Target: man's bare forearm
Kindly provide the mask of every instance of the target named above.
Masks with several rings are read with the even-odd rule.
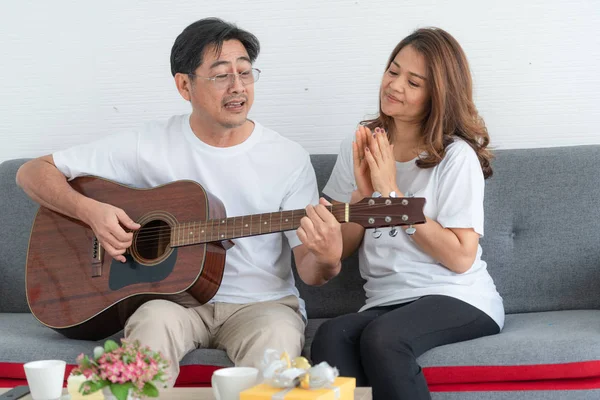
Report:
[[[82,195],[73,189],[68,183],[66,178],[56,167],[51,156],[45,156],[27,162],[20,167],[17,173],[16,179],[17,183],[25,192],[28,196],[41,205],[45,207],[70,217],[85,221],[85,210],[89,202],[93,200]]]
[[[314,286],[319,286],[324,284],[337,275],[338,275],[341,269],[341,261],[321,262],[317,258],[314,254],[308,251],[302,252],[297,251],[295,247],[296,268],[300,277],[306,284]]]

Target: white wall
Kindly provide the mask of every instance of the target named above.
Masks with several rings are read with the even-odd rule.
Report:
[[[0,160],[41,155],[103,135],[137,126],[141,122],[188,111],[189,107],[176,92],[169,69],[169,52],[175,38],[186,25],[205,16],[221,16],[258,35],[263,48],[256,65],[263,70],[251,117],[299,142],[312,153],[337,152],[341,138],[352,133],[357,122],[376,111],[378,85],[386,59],[397,42],[416,28],[433,25],[449,30],[463,46],[472,65],[477,105],[486,120],[495,148],[520,148],[600,143],[600,0],[561,1],[557,0],[506,0],[496,3],[474,0],[438,2],[422,0],[334,0],[271,1],[199,0],[156,1],[106,0],[93,2],[61,0],[43,1],[1,0],[0,11]]]

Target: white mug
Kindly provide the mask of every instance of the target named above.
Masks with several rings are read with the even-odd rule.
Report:
[[[35,400],[52,400],[59,399],[62,395],[66,363],[65,361],[57,360],[43,360],[41,361],[35,361],[24,364],[24,369],[31,394],[31,397]]]
[[[211,384],[216,400],[239,400],[239,393],[257,384],[258,374],[258,369],[250,367],[232,367],[217,370],[212,374]]]

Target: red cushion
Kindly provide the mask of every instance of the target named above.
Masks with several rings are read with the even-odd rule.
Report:
[[[176,387],[182,387],[193,386],[195,387],[210,386],[211,377],[214,371],[223,367],[196,365],[187,365],[181,367],[179,376],[176,381]],[[26,378],[22,363],[4,363],[0,362],[0,387],[12,387],[18,385],[26,384]],[[68,364],[65,373],[65,383],[68,376],[75,365]]]
[[[554,390],[558,391],[563,390],[583,390],[600,389],[600,377],[592,378],[570,379],[558,379],[538,381],[493,382],[481,383],[468,383],[448,384],[428,385],[431,392],[451,392],[504,391],[519,391]]]
[[[175,387],[200,386],[210,386],[211,378],[214,371],[223,367],[210,366],[202,365],[185,365],[180,367],[180,373],[176,381]]]
[[[430,385],[445,384],[495,382],[528,381],[544,381],[560,379],[577,379],[600,378],[600,361],[589,361],[583,362],[557,364],[545,364],[510,366],[465,366],[443,367],[428,367],[423,369],[427,381]]]

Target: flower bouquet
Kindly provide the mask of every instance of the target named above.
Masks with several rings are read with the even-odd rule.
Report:
[[[158,397],[159,393],[157,386],[167,387],[165,383],[167,379],[165,372],[170,363],[164,359],[160,353],[154,352],[147,347],[143,346],[137,341],[132,342],[122,339],[120,347],[115,341],[107,340],[103,347],[96,347],[92,358],[82,354],[77,357],[77,367],[72,371],[72,375],[83,375],[86,379],[79,388],[80,394],[87,395],[102,390],[106,398],[113,398],[123,400],[147,397]]]

